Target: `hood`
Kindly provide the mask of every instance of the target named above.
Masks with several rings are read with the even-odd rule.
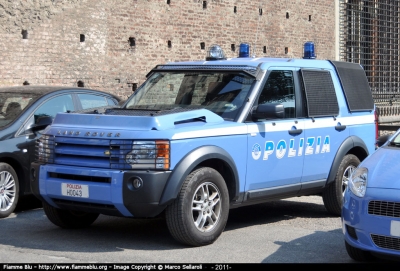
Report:
[[[368,168],[368,182],[367,187],[379,188],[392,189],[400,189],[400,169],[399,165],[400,159],[400,148],[392,147],[381,147],[363,162],[360,166]]]
[[[181,111],[180,112],[172,111],[170,114],[163,112],[163,114],[146,112],[146,115],[140,112],[131,111],[129,115],[86,114],[66,113],[58,113],[55,118],[52,125],[54,127],[96,128],[107,129],[120,129],[126,128],[143,131],[150,130],[165,130],[174,129],[177,125],[185,123],[186,124],[193,122],[201,122],[209,124],[216,124],[224,122],[224,119],[211,111],[204,109],[197,109],[199,110]]]

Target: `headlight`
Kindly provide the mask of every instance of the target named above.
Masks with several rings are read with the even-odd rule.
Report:
[[[36,142],[36,160],[40,162],[48,163],[52,163],[53,161],[53,155],[54,137],[52,136],[46,135],[42,135]]]
[[[363,167],[359,167],[361,168],[357,168],[355,172],[350,176],[348,187],[353,193],[355,195],[359,197],[364,197],[366,191],[368,175],[368,169]]]
[[[132,168],[143,169],[169,169],[170,164],[170,148],[169,141],[163,140],[157,140],[153,141],[134,141],[132,145],[132,150],[125,157],[126,163],[130,164]]]

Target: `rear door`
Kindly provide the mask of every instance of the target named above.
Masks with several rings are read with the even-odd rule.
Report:
[[[349,135],[349,129],[340,123],[340,113],[338,99],[335,89],[342,89],[337,81],[332,81],[333,71],[328,70],[308,69],[301,71],[302,77],[304,81],[305,94],[307,98],[307,120],[305,123],[305,133],[304,168],[302,182],[304,185],[313,183],[317,186],[323,186],[326,180],[336,154],[340,146]],[[346,103],[341,100],[341,104]]]

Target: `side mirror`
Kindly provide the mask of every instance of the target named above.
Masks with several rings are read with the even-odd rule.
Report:
[[[387,141],[392,135],[393,134],[387,135],[389,134],[378,137],[378,139],[376,141],[376,146],[379,147],[380,147],[387,142]]]
[[[35,131],[42,130],[47,127],[47,126],[52,124],[53,120],[53,118],[49,116],[42,116],[44,117],[39,117],[36,121],[36,123],[31,127],[32,131]]]
[[[252,112],[252,118],[255,119],[271,119],[284,118],[285,116],[285,112],[283,104],[271,103],[267,104],[261,104],[255,107]]]

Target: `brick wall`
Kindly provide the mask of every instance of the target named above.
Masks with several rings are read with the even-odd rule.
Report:
[[[302,57],[303,44],[307,41],[314,41],[318,59],[335,59],[335,0],[210,0],[206,1],[196,0],[20,0],[8,1],[4,0],[0,5],[0,86],[22,85],[25,81],[32,85],[53,85],[76,86],[80,80],[87,87],[103,90],[125,98],[131,94],[133,84],[140,85],[145,80],[145,76],[155,65],[173,61],[204,59],[206,55],[206,49],[213,44],[220,44],[228,57],[236,56],[240,42],[251,42],[253,53],[257,56],[290,57]]]

